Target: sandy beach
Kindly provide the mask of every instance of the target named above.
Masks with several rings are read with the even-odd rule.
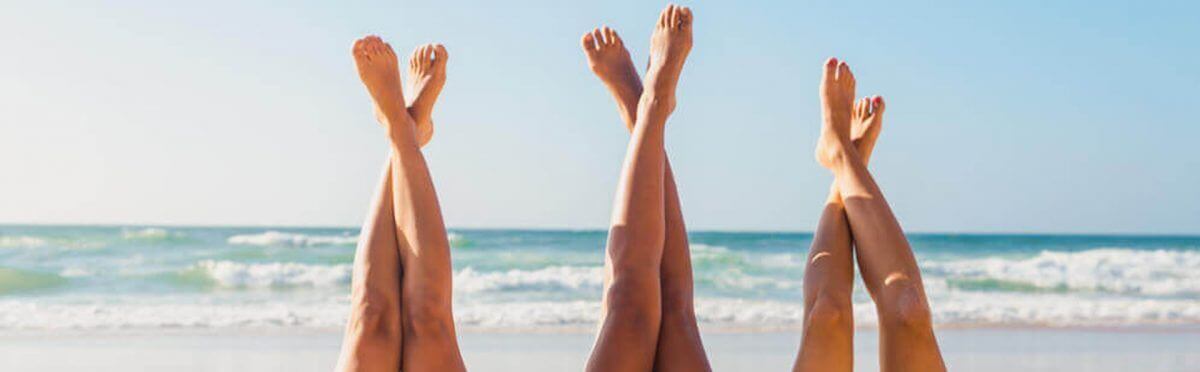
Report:
[[[224,331],[220,332],[188,331],[165,332],[9,333],[0,336],[0,371],[150,370],[205,371],[330,371],[336,360],[341,335],[334,330],[322,331]],[[1200,330],[971,329],[946,329],[938,332],[950,371],[1137,371],[1142,372],[1195,371],[1200,364]],[[469,368],[476,371],[581,371],[592,341],[590,333],[517,333],[466,331],[460,335],[463,353]],[[705,332],[705,341],[715,371],[789,370],[799,340],[796,332]],[[856,371],[878,371],[874,330],[864,329],[856,334]]]

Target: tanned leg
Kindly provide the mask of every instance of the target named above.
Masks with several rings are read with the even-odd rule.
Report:
[[[390,175],[390,167],[385,167],[382,180],[373,202],[371,211],[361,230],[359,243],[356,251],[351,289],[351,306],[337,371],[383,371],[394,372],[400,369],[402,338],[400,306],[400,262],[393,217]]]
[[[816,159],[833,172],[836,186],[843,199],[864,282],[876,305],[880,326],[880,362],[883,371],[945,371],[944,365],[932,328],[930,312],[915,257],[899,224],[867,168],[865,162],[851,141],[851,127],[855,82],[848,65],[831,58],[826,64],[820,90],[823,109],[822,133],[816,149]]]
[[[338,371],[396,371],[400,369],[400,357],[402,353],[401,306],[400,280],[401,270],[392,199],[390,154],[385,161],[385,166],[371,211],[361,230],[359,245],[356,252],[351,290],[352,306],[338,366]],[[417,134],[422,146],[431,141],[433,130],[431,111],[445,81],[445,64],[430,63],[436,54],[446,55],[441,44],[428,44],[415,50],[409,61],[410,90],[416,92],[406,108],[415,121]]]
[[[641,95],[633,131],[616,197],[606,256],[606,273],[600,332],[587,366],[588,371],[648,371],[653,369],[662,317],[661,268],[665,238],[665,154],[663,146],[665,124],[675,105],[675,88],[686,57],[691,47],[691,13],[687,8],[669,5],[661,14],[651,41],[651,60],[647,75],[648,86]]]
[[[396,55],[390,46],[377,37],[369,36],[355,43],[354,54],[359,73],[370,94],[389,137],[392,150],[392,191],[395,225],[403,269],[401,297],[402,328],[404,332],[402,369],[406,371],[426,371],[465,370],[456,341],[451,304],[451,271],[449,244],[432,180],[419,146],[420,142],[413,119],[405,108]]]
[[[675,183],[669,162],[664,154],[665,182],[665,237],[661,270],[662,315],[654,371],[700,371],[711,370],[702,343],[694,312],[692,271],[687,236]],[[618,34],[607,26],[584,35],[582,39],[583,48],[593,71],[602,81],[616,100],[620,114],[628,130],[633,131],[637,115],[637,105],[643,90],[641,80],[627,50]]]
[[[854,276],[852,246],[853,241],[845,212],[845,207],[835,184],[831,186],[831,190],[814,236],[805,271],[804,284],[805,314],[801,347],[794,367],[794,371],[853,371],[853,334],[854,330],[852,302],[853,280]],[[852,120],[852,140],[866,164],[869,158],[881,128],[883,106],[881,97],[863,98],[855,104]]]

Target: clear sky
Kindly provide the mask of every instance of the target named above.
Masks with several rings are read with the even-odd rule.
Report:
[[[653,21],[664,3],[641,1],[374,1],[370,2],[230,1],[50,1],[0,4],[0,223],[358,225],[362,219],[386,154],[386,145],[348,55],[353,38],[376,32],[405,54],[419,43],[442,41],[450,50],[449,80],[435,115],[438,130],[427,154],[450,227],[604,228],[627,138],[611,99],[586,66],[578,41],[583,32],[604,23],[620,30],[640,66]],[[997,232],[1200,233],[1200,95],[1200,7],[1195,2],[1013,1],[984,3],[865,1],[694,1],[696,42],[681,83],[678,108],[668,127],[668,145],[691,229],[812,230],[832,177],[812,160],[819,115],[816,88],[822,60],[833,55],[848,61],[858,76],[860,94],[884,94],[890,106],[871,168],[909,231]]]

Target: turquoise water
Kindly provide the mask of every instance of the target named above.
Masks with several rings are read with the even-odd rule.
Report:
[[[10,226],[0,226],[0,329],[117,328],[338,327],[344,321],[357,229]],[[936,322],[963,326],[1116,326],[1200,324],[1200,237],[1178,237],[920,234],[909,237],[919,258]],[[572,327],[592,325],[598,315],[605,233],[598,231],[453,230],[450,235],[454,257],[456,314],[460,325],[486,327]],[[798,233],[736,233],[698,232],[691,234],[698,317],[705,323],[754,328],[794,327],[800,323],[803,268],[811,235]],[[866,325],[874,323],[874,310],[860,283],[855,298],[856,323]]]

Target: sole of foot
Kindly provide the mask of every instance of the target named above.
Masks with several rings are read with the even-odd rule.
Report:
[[[408,110],[414,121],[418,142],[422,147],[432,139],[434,128],[432,117],[433,108],[445,84],[446,78],[446,67],[448,59],[448,52],[442,44],[436,44],[430,43],[415,48],[409,58],[408,87],[411,97],[408,103]]]
[[[646,85],[642,100],[649,99],[658,104],[664,105],[668,110],[673,110],[675,91],[683,66],[692,47],[692,33],[693,15],[689,8],[671,4],[666,7],[660,15],[651,39],[650,54],[650,61],[646,76]]]
[[[855,79],[847,64],[834,58],[830,58],[824,65],[822,80],[819,88],[823,118],[820,138],[815,151],[816,160],[823,166],[827,168],[834,168],[845,154],[846,150],[851,146],[850,135],[852,112],[855,93]]]

